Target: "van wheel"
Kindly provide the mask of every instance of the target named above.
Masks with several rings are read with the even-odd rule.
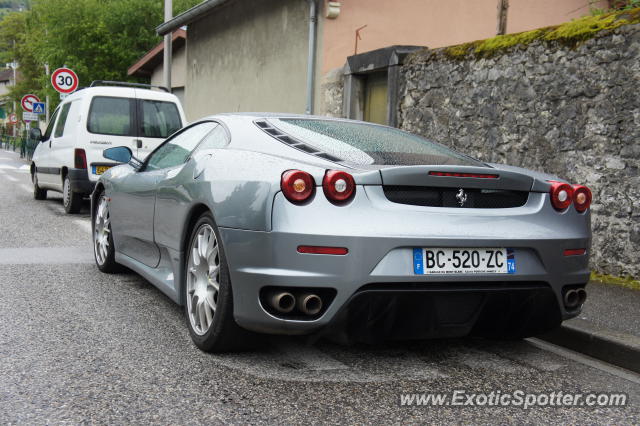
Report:
[[[82,204],[82,195],[78,193],[72,191],[69,177],[65,175],[63,186],[63,205],[66,213],[71,214],[77,213],[80,211]]]
[[[37,175],[34,173],[32,176],[33,186],[34,188],[33,193],[34,199],[39,200],[45,200],[47,197],[47,190],[45,189],[40,188],[38,184]]]

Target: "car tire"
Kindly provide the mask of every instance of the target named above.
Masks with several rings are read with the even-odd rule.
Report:
[[[115,249],[111,225],[111,221],[108,203],[108,201],[103,191],[96,199],[98,200],[96,210],[92,216],[92,228],[94,259],[99,270],[105,273],[113,273],[118,272],[122,269],[119,264],[115,262]]]
[[[39,187],[37,178],[37,174],[34,172],[32,176],[33,188],[34,186],[33,195],[35,200],[45,200],[47,197],[47,190]]]
[[[77,213],[81,210],[82,204],[82,195],[78,193],[72,191],[69,177],[65,176],[63,183],[63,205],[66,213],[71,214]]]
[[[251,341],[255,342],[257,336],[237,325],[233,316],[233,298],[228,266],[218,230],[212,215],[208,211],[200,217],[192,228],[185,254],[183,280],[184,304],[186,323],[193,341],[197,347],[206,352],[230,352],[248,348]]]

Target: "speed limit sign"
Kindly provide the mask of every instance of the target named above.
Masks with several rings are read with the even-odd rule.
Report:
[[[58,68],[52,73],[51,78],[51,82],[55,90],[59,92],[64,94],[68,94],[73,92],[78,88],[79,80],[75,72],[68,68]]]

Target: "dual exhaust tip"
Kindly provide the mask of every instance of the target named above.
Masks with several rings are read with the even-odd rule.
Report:
[[[274,291],[266,298],[271,308],[280,313],[285,314],[291,313],[296,308],[302,313],[309,316],[314,316],[321,312],[323,305],[321,297],[316,294],[304,292],[295,296],[291,293],[286,291]]]
[[[586,300],[587,296],[586,290],[582,288],[576,289],[571,289],[565,292],[564,297],[564,304],[567,309],[571,310],[579,307],[583,305]]]

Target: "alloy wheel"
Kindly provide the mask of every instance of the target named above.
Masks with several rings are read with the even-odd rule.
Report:
[[[190,323],[194,332],[199,335],[204,335],[211,328],[216,310],[220,287],[220,266],[219,247],[214,230],[209,224],[203,224],[198,230],[191,243],[187,271],[187,310]]]
[[[96,259],[100,265],[104,265],[107,259],[109,252],[109,237],[111,232],[110,223],[110,219],[107,198],[103,196],[100,199],[96,212],[94,226],[94,248],[96,256]]]

